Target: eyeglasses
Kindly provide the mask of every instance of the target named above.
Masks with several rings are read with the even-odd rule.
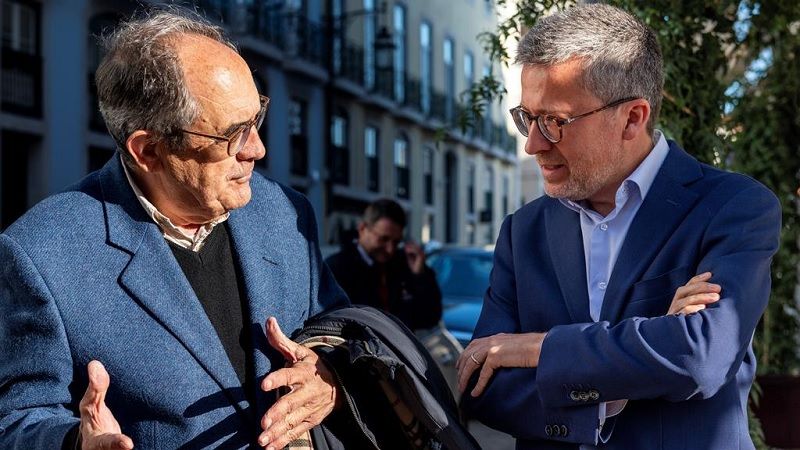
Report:
[[[530,128],[534,121],[535,121],[539,130],[545,139],[554,144],[560,142],[563,137],[563,126],[567,125],[577,120],[633,100],[639,99],[639,97],[628,97],[610,103],[594,110],[572,117],[564,118],[549,114],[537,115],[532,115],[520,105],[509,110],[509,111],[518,130],[523,136],[528,137]]]
[[[208,134],[182,129],[178,130],[188,134],[200,136],[220,141],[227,141],[228,145],[227,152],[229,156],[234,156],[240,152],[249,138],[249,136],[254,126],[257,131],[262,124],[267,112],[270,101],[269,97],[259,95],[260,105],[260,110],[252,120],[240,125],[230,132],[223,136]]]

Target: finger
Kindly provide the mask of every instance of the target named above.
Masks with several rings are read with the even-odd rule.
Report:
[[[690,305],[685,307],[678,312],[678,314],[685,315],[692,314],[700,311],[706,308],[706,306],[701,304],[699,305]]]
[[[482,366],[478,380],[475,386],[471,392],[471,397],[476,397],[480,395],[484,390],[492,376],[495,369],[489,364],[489,361],[486,361]]]
[[[319,390],[311,389],[306,389],[302,386],[286,395],[281,396],[279,400],[269,408],[262,418],[261,423],[262,429],[268,429],[273,424],[279,421],[298,410],[303,408],[320,409],[327,403],[332,403],[333,399],[328,393],[322,394]]]
[[[259,444],[267,448],[267,450],[275,450],[284,448],[293,441],[301,437],[309,430],[321,422],[321,420],[312,426],[312,422],[306,421],[301,421],[296,424],[290,424],[293,425],[289,428],[278,430],[277,428],[273,430],[262,432],[258,439]]]
[[[670,308],[669,314],[679,313],[687,307],[697,305],[706,305],[718,301],[720,298],[719,294],[715,293],[702,293],[688,296],[674,303]]]
[[[262,382],[262,390],[266,391],[270,391],[282,386],[291,387],[295,387],[309,381],[315,374],[315,368],[313,364],[303,362],[303,363],[277,370],[268,374]]]
[[[721,290],[721,286],[717,284],[704,282],[699,282],[689,286],[685,286],[684,292],[688,295],[699,293],[719,293]]]
[[[82,408],[87,408],[91,407],[97,410],[104,402],[105,397],[110,384],[110,378],[105,368],[99,361],[93,360],[88,364],[87,369],[88,377],[89,381],[88,386],[83,398],[80,403]]]
[[[477,338],[473,339],[461,353],[456,363],[456,368],[458,369],[462,366],[467,366],[467,362],[474,364],[470,359],[470,355],[476,354],[479,349],[481,345],[487,338]]]
[[[135,447],[131,438],[122,434],[113,434],[109,433],[94,437],[91,440],[91,446],[96,449],[103,450],[130,450]]]
[[[458,380],[459,392],[463,393],[474,371],[481,367],[473,361],[468,355],[467,360],[463,361],[458,371]],[[472,356],[472,353],[468,354]]]
[[[277,321],[274,317],[270,317],[266,323],[266,332],[268,340],[271,346],[280,352],[286,360],[292,363],[302,360],[307,353],[307,349],[292,341],[283,333]]]
[[[711,278],[712,274],[711,272],[704,272],[693,277],[686,283],[687,285],[709,280]]]

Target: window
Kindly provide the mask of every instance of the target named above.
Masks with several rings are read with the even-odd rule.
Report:
[[[367,189],[376,193],[379,189],[379,182],[378,131],[376,127],[367,126],[365,129],[364,140],[364,144],[366,163],[366,169]]]
[[[467,213],[475,213],[475,187],[476,169],[474,161],[470,161],[468,166],[467,175]]]
[[[396,195],[400,198],[407,199],[410,197],[409,186],[409,173],[408,150],[408,139],[404,136],[400,136],[394,140],[394,159],[395,173]]]
[[[422,22],[420,27],[420,101],[422,112],[427,115],[431,110],[432,81],[432,63],[431,28],[430,24],[426,22]]]
[[[255,167],[265,171],[269,170],[269,166],[270,158],[268,140],[268,133],[270,126],[270,115],[266,114],[265,121],[259,129],[259,137],[266,149],[265,156],[255,162]],[[265,81],[260,75],[254,74],[253,76],[253,80],[259,93],[267,96],[269,92],[268,86]]]
[[[12,1],[4,0],[2,3],[2,30],[3,48],[7,48],[22,53],[30,55],[38,55],[37,11],[33,6]]]
[[[373,89],[375,85],[375,55],[376,19],[374,12],[374,4],[375,0],[364,0],[363,4],[363,8],[365,12],[364,19],[364,58],[363,62],[364,66],[364,85],[369,90]]]
[[[445,95],[446,99],[445,106],[445,117],[448,122],[453,120],[454,116],[455,88],[455,68],[453,54],[454,56],[454,46],[452,38],[446,38],[443,43],[444,83],[445,81]]]
[[[464,86],[464,91],[470,91],[474,82],[474,61],[472,53],[467,50],[464,55],[463,64]],[[474,135],[477,124],[472,123],[473,126],[467,127],[466,134],[467,136],[471,137]]]
[[[329,165],[333,182],[346,185],[349,184],[349,160],[348,137],[348,120],[345,111],[339,111],[333,116],[331,126],[331,150],[328,154],[331,159]]]
[[[308,152],[307,129],[307,105],[305,101],[293,98],[289,100],[288,109],[288,115],[290,142],[291,150],[290,169],[291,175],[306,176],[308,173]]]
[[[395,41],[394,64],[394,97],[397,102],[402,103],[405,101],[405,82],[406,60],[406,11],[404,6],[399,4],[395,4],[393,12],[394,35]]]
[[[487,142],[491,143],[492,141],[493,116],[492,105],[491,101],[486,103],[486,108],[483,113],[483,122],[482,124],[483,128],[482,133],[483,139]],[[482,75],[484,78],[490,76],[491,72],[491,66],[489,63],[485,63],[483,67]]]
[[[471,89],[472,85],[474,82],[474,62],[472,52],[466,51],[464,55],[463,64],[464,76],[465,90]]]
[[[494,171],[493,167],[487,164],[486,169],[486,183],[484,187],[484,198],[485,208],[481,215],[481,221],[488,224],[485,241],[488,243],[494,242],[495,239],[493,227],[493,214],[494,198],[493,194],[494,190]]]
[[[433,205],[434,201],[433,176],[434,168],[434,152],[432,148],[426,146],[423,150],[423,178],[425,193],[425,203],[429,205]]]
[[[494,189],[494,170],[492,166],[487,163],[485,176],[484,193],[484,201],[485,209],[487,217],[486,216],[485,221],[490,222],[492,219],[492,214],[494,199],[493,195]]]
[[[334,74],[340,74],[342,71],[342,58],[344,35],[344,29],[342,21],[343,4],[343,0],[332,0],[331,5],[331,11],[333,23],[332,56],[332,66]]]

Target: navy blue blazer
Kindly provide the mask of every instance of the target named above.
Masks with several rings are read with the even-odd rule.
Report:
[[[780,205],[772,192],[748,177],[722,171],[699,163],[671,141],[669,153],[629,230],[607,287],[599,323],[591,321],[579,215],[551,197],[541,197],[505,219],[497,242],[490,284],[475,332],[476,338],[500,333],[546,332],[538,369],[500,369],[481,398],[472,399],[465,395],[465,406],[471,414],[491,426],[516,436],[518,449],[577,449],[579,443],[596,444],[599,436],[598,403],[621,399],[630,400],[621,414],[607,421],[601,432],[611,440],[598,447],[606,449],[730,450],[754,448],[748,433],[747,400],[757,364],[751,346],[754,330],[770,296],[770,260],[778,248],[781,219]],[[722,285],[721,300],[692,315],[666,315],[676,289],[698,273],[713,272],[712,282]]]
[[[255,405],[250,403],[213,327],[159,230],[141,207],[125,177],[118,156],[99,171],[89,175],[75,187],[40,202],[0,236],[0,449],[59,449],[66,432],[78,423],[77,406],[87,387],[86,365],[94,358],[104,363],[112,381],[105,401],[126,433],[138,448],[242,448],[253,442],[261,430],[258,421],[275,399],[273,395],[258,391]],[[239,265],[250,312],[253,356],[258,380],[284,363],[280,355],[269,347],[263,329],[267,316],[275,316],[287,335],[300,328],[307,317],[348,302],[320,257],[314,213],[305,197],[255,173],[251,179],[252,201],[230,214],[229,227],[235,257]]]

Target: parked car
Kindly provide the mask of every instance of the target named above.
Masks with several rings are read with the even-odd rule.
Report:
[[[436,271],[438,283],[443,294],[443,321],[447,330],[464,346],[470,341],[482,307],[483,297],[489,285],[489,277],[493,262],[493,251],[489,249],[476,247],[443,247],[430,252],[427,257],[427,263]]]

